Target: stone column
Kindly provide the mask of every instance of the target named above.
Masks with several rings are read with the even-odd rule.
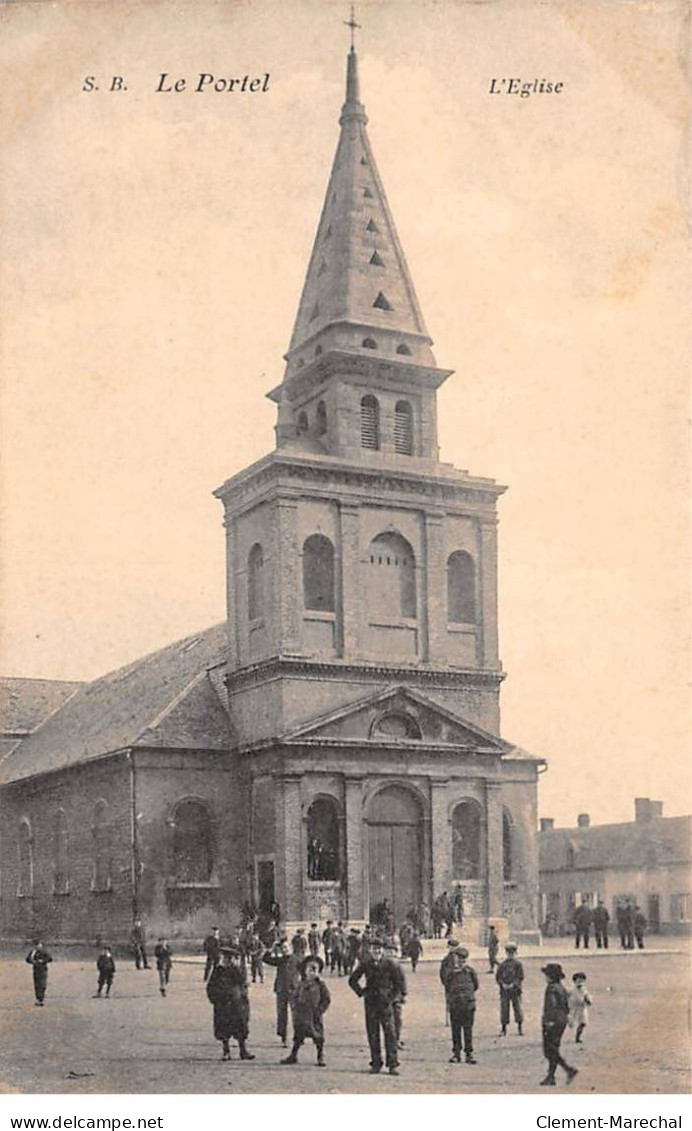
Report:
[[[341,644],[341,653],[347,660],[361,655],[361,617],[363,600],[362,589],[364,581],[362,564],[360,560],[360,534],[359,530],[360,514],[359,507],[341,503],[339,510],[340,520],[341,563],[341,631],[337,634]]]
[[[226,557],[227,627],[229,648],[228,653],[229,658],[228,665],[230,672],[240,666],[241,661],[239,649],[239,628],[238,619],[240,608],[240,596],[237,583],[239,566],[237,558],[237,520],[227,513],[224,522],[226,533]]]
[[[302,584],[298,569],[299,561],[297,538],[297,503],[293,500],[278,498],[275,505],[276,521],[276,559],[271,574],[276,603],[276,629],[272,636],[280,653],[294,653],[300,651],[301,631]]]
[[[345,777],[345,794],[346,874],[347,916],[350,921],[359,921],[367,919],[365,904],[365,892],[364,873],[365,863],[363,853],[363,778],[357,775]]]
[[[425,583],[424,587],[426,616],[422,623],[424,635],[422,654],[425,660],[439,662],[444,661],[447,619],[446,606],[446,567],[444,551],[444,518],[442,512],[426,511],[424,518],[425,522]]]
[[[299,922],[302,918],[302,884],[303,872],[302,845],[303,835],[301,815],[301,774],[279,773],[276,779],[275,800],[276,838],[275,869],[275,884],[284,922]]]
[[[487,912],[489,919],[502,917],[504,912],[503,903],[504,886],[503,867],[501,782],[486,780],[486,859],[487,881]]]
[[[479,588],[478,593],[481,635],[477,645],[478,660],[483,668],[499,669],[498,639],[497,568],[497,520],[483,518],[479,523]]]
[[[451,832],[448,813],[447,788],[447,779],[438,779],[434,778],[430,780],[431,813],[430,828],[432,897],[435,898],[445,890],[451,890]]]

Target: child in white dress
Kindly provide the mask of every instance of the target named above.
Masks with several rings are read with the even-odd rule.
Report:
[[[573,988],[569,994],[569,1006],[570,1010],[568,1023],[570,1027],[576,1029],[575,1043],[582,1043],[582,1034],[588,1023],[589,1006],[592,1004],[592,1000],[586,988],[586,975],[582,972],[578,972],[573,975]]]

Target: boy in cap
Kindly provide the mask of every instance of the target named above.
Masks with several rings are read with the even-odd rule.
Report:
[[[93,996],[100,999],[104,984],[106,988],[105,997],[109,997],[116,968],[110,947],[104,946],[101,951],[96,961],[98,976],[97,993]]]
[[[276,968],[276,974],[273,988],[276,996],[277,1022],[277,1034],[280,1038],[283,1047],[287,1047],[288,1011],[300,977],[301,958],[294,953],[289,955],[286,936],[282,936],[271,951],[267,950],[264,955],[264,962]]]
[[[555,1086],[555,1070],[559,1064],[567,1074],[567,1083],[571,1082],[577,1074],[578,1070],[567,1063],[560,1054],[560,1044],[569,1016],[569,1000],[567,992],[562,984],[565,976],[560,964],[550,963],[540,969],[546,978],[546,983],[542,1020],[543,1050],[548,1063],[548,1071],[546,1077],[540,1082],[541,1086]]]
[[[523,1019],[522,996],[524,973],[522,964],[517,958],[517,944],[509,940],[505,946],[506,958],[500,964],[496,973],[496,980],[500,990],[500,1010],[501,1028],[500,1035],[505,1037],[510,1018],[510,1004],[513,1011],[519,1035],[523,1035]]]
[[[371,1057],[370,1064],[370,1074],[380,1073],[382,1066],[380,1027],[384,1035],[386,1062],[390,1075],[398,1075],[397,1038],[393,1002],[406,996],[406,985],[404,976],[399,964],[384,956],[382,939],[372,938],[369,945],[369,956],[361,961],[349,978],[349,987],[360,997],[364,997],[366,1028]],[[364,988],[359,985],[362,978],[366,983]]]
[[[488,929],[488,951],[489,969],[486,973],[494,973],[495,966],[498,965],[497,955],[499,948],[499,939],[497,935],[495,926],[491,924]]]
[[[466,963],[470,952],[464,947],[460,946],[456,939],[450,938],[448,942],[448,953],[440,965],[440,978],[445,990],[452,1032],[453,1051],[449,1062],[461,1063],[462,1033],[466,1064],[477,1064],[473,1052],[473,1027],[475,1016],[475,997],[479,984],[475,970]]]
[[[47,986],[48,964],[52,962],[52,957],[44,947],[41,939],[34,939],[32,948],[27,955],[26,962],[32,965],[33,980],[36,1006],[43,1006]]]
[[[241,951],[236,948],[221,947],[220,952],[220,961],[213,970],[207,983],[207,997],[213,1005],[213,1028],[215,1039],[222,1041],[222,1060],[230,1060],[229,1042],[232,1037],[238,1041],[241,1060],[254,1060],[254,1055],[249,1052],[246,1044],[249,1033],[249,1021],[250,1013],[245,966]]]
[[[165,938],[161,937],[158,941],[154,954],[156,961],[156,967],[158,972],[160,993],[164,998],[166,995],[166,989],[170,980],[170,976],[172,965],[172,951]]]
[[[592,1004],[592,1000],[586,989],[585,985],[587,978],[585,973],[577,972],[572,976],[573,988],[569,994],[569,1016],[568,1025],[576,1030],[575,1043],[582,1043],[582,1034],[588,1023],[588,1007]]]
[[[324,1054],[325,1035],[324,1031],[323,1016],[330,1004],[330,995],[326,985],[319,976],[325,965],[318,955],[308,955],[302,961],[300,967],[300,979],[294,991],[292,1006],[294,1032],[292,1049],[289,1055],[280,1062],[284,1064],[297,1064],[299,1048],[306,1039],[313,1039],[317,1054],[317,1066],[325,1067]]]

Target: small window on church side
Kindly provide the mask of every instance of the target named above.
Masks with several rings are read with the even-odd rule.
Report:
[[[33,892],[33,836],[30,822],[27,817],[19,821],[18,834],[18,879],[17,896],[31,896]]]
[[[308,430],[309,425],[307,413],[305,411],[301,411],[298,415],[296,425],[296,430],[299,435],[306,433]]]
[[[397,401],[395,408],[394,428],[395,452],[399,454],[411,455],[413,451],[413,425],[411,405],[406,401]]]
[[[380,445],[379,430],[379,403],[373,395],[366,395],[361,400],[361,447],[366,449],[379,450]]]
[[[104,800],[99,800],[94,807],[92,826],[93,860],[92,892],[106,892],[111,890],[112,886],[111,831],[108,821],[108,803]]]
[[[447,589],[448,623],[476,623],[476,594],[475,565],[471,556],[463,551],[456,551],[449,556],[447,564]]]
[[[179,803],[175,810],[173,820],[173,844],[174,878],[181,883],[207,883],[211,878],[213,867],[213,836],[212,823],[207,807],[202,801],[186,800]]]
[[[317,798],[308,809],[307,828],[307,878],[313,881],[337,881],[340,877],[339,842],[339,820],[337,803],[329,798]]]
[[[303,546],[303,581],[304,605],[307,610],[333,612],[335,608],[334,559],[334,548],[330,540],[322,534],[315,534],[308,537]]]
[[[455,880],[476,879],[480,878],[481,860],[481,807],[477,801],[469,799],[461,802],[454,808],[452,816],[452,855],[453,875]]]
[[[264,561],[262,545],[255,543],[252,547],[248,556],[248,619],[253,622],[262,616],[264,603]]]
[[[316,410],[316,432],[317,436],[324,435],[327,431],[327,411],[325,402],[322,400],[318,402]]]
[[[362,340],[362,347],[368,349],[377,349],[377,344],[376,340],[370,337],[368,337]]]
[[[68,836],[67,818],[64,810],[60,807],[54,814],[52,851],[53,855],[53,893],[57,895],[65,895],[69,890]]]

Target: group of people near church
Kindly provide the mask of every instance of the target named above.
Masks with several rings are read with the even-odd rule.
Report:
[[[323,930],[313,921],[309,930],[298,928],[290,941],[273,922],[263,936],[251,920],[222,940],[219,928],[214,926],[203,942],[205,991],[213,1009],[213,1033],[222,1046],[222,1060],[231,1059],[230,1040],[238,1042],[240,1060],[256,1059],[248,1047],[250,1019],[248,964],[253,982],[264,980],[264,965],[273,968],[277,1034],[284,1048],[289,1049],[289,1018],[292,1023],[291,1048],[280,1064],[295,1065],[304,1042],[313,1041],[317,1067],[325,1066],[326,1014],[332,1000],[324,977],[325,972],[347,976],[350,989],[364,1001],[365,1027],[370,1053],[370,1072],[377,1075],[385,1066],[391,1076],[398,1076],[407,985],[400,958],[409,957],[413,973],[423,952],[419,933],[410,923],[404,924],[398,936],[378,933],[369,923],[363,931],[329,920]],[[564,987],[565,973],[557,962],[541,967],[546,982],[542,1021],[543,1050],[549,1066],[541,1085],[555,1085],[557,1067],[562,1067],[569,1083],[578,1072],[561,1055],[561,1040],[568,1024],[575,1030],[575,1042],[581,1043],[591,1003],[583,971],[573,974],[571,992]],[[452,1042],[450,1062],[476,1065],[473,1034],[479,978],[469,961],[469,950],[451,936],[439,970]],[[504,959],[498,962],[499,938],[491,926],[488,944],[489,969],[499,989],[500,1037],[506,1036],[512,1015],[520,1037],[524,1031],[523,987],[524,973],[516,942],[506,942]],[[25,960],[32,966],[36,1004],[44,1005],[51,956],[40,939],[36,939]],[[102,946],[96,961],[98,981],[95,997],[110,996],[117,967],[110,947]],[[172,949],[161,937],[154,950],[160,992],[165,998],[172,965]],[[146,936],[140,919],[135,921],[131,938],[136,970],[149,969]]]
[[[572,916],[575,936],[575,948],[579,950],[580,944],[588,950],[592,926],[597,948],[608,949],[610,915],[603,901],[599,900],[593,909],[585,898],[575,909]],[[644,949],[644,937],[647,926],[647,921],[640,907],[632,900],[617,901],[615,912],[621,948],[630,950],[635,949],[635,939],[637,948]]]

